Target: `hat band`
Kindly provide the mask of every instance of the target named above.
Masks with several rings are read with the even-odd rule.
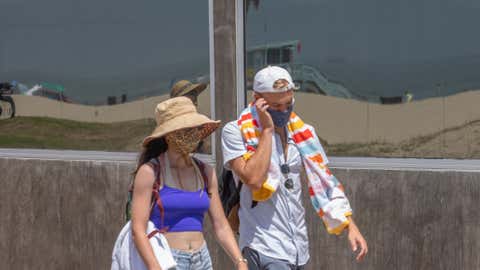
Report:
[[[261,89],[254,89],[255,92],[262,93],[281,93],[286,92],[292,90],[298,90],[299,88],[299,87],[292,83],[287,84],[289,85],[283,87],[277,88]]]
[[[190,83],[188,83],[182,87],[181,87],[179,91],[178,89],[178,93],[182,93],[184,90],[193,85],[193,84],[189,82]]]

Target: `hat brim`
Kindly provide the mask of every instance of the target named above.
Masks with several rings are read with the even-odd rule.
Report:
[[[202,128],[200,141],[202,140],[210,135],[220,126],[221,121],[212,120],[205,116],[201,114],[186,114],[188,115],[183,115],[169,121],[163,123],[155,128],[151,135],[147,136],[143,141],[142,145],[146,146],[150,141],[161,138],[167,134],[181,129],[201,127]]]
[[[202,83],[198,84],[193,84],[185,89],[181,92],[176,95],[179,96],[184,96],[188,94],[193,93],[197,96],[206,89],[207,85],[208,84]]]

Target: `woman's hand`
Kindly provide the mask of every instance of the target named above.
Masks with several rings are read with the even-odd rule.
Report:
[[[248,266],[247,263],[242,261],[243,262],[238,262],[236,266],[236,269],[239,270],[248,270]]]
[[[215,171],[212,167],[206,165],[206,172],[209,177],[209,191],[211,195],[210,203],[210,207],[208,212],[217,241],[223,248],[230,257],[237,270],[248,270],[247,263],[240,259],[243,258],[232,230],[230,226],[224,213],[220,198],[218,191],[218,181],[216,176]]]

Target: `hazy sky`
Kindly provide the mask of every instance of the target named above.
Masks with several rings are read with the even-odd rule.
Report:
[[[480,88],[480,36],[477,31],[480,24],[480,0],[365,0],[361,1],[347,0],[296,0],[261,0],[258,11],[250,7],[247,22],[247,46],[290,40],[301,40],[302,50],[297,62],[315,66],[323,73],[343,83],[353,91],[376,94],[400,94],[406,89],[413,89],[419,92],[431,92],[434,85],[440,82],[446,84],[446,88],[453,90],[472,87]]]
[[[183,0],[171,1],[147,1],[105,0],[99,1],[85,0],[81,1],[63,0],[0,0],[0,8],[2,15],[0,19],[0,72],[11,79],[31,81],[52,80],[58,83],[66,84],[67,91],[73,96],[83,96],[89,92],[93,94],[99,90],[114,94],[126,84],[126,89],[159,87],[181,76],[199,76],[209,72],[208,59],[208,1],[187,1]]]
[[[30,83],[46,81],[63,84],[68,95],[81,101],[106,100],[107,95],[119,95],[126,92],[130,96],[167,91],[170,82],[185,77],[192,79],[209,73],[208,60],[208,0],[151,1],[109,0],[96,1],[48,0],[0,0],[0,80],[16,80]],[[361,95],[397,95],[410,88],[419,96],[432,96],[436,84],[442,83],[442,94],[480,87],[480,36],[477,29],[480,24],[480,1],[474,0],[327,0],[261,0],[258,11],[251,6],[247,18],[247,46],[297,39],[303,44],[298,62],[314,66],[330,78],[340,82],[352,91]]]

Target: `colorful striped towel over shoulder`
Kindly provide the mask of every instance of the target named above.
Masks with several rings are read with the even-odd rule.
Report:
[[[293,112],[287,125],[289,135],[294,141],[302,156],[303,163],[308,181],[308,188],[311,201],[314,208],[317,213],[322,219],[327,229],[330,234],[340,234],[349,223],[347,217],[353,214],[349,202],[345,195],[343,186],[330,171],[324,162],[322,155],[322,148],[318,139],[314,134],[316,133],[307,125]],[[247,152],[243,157],[247,161],[254,153],[258,145],[261,129],[255,107],[251,103],[241,114],[237,122],[242,134]],[[279,165],[272,162],[269,167],[268,177],[259,191],[252,192],[252,196],[255,201],[264,201],[271,197],[278,187],[282,176]]]

